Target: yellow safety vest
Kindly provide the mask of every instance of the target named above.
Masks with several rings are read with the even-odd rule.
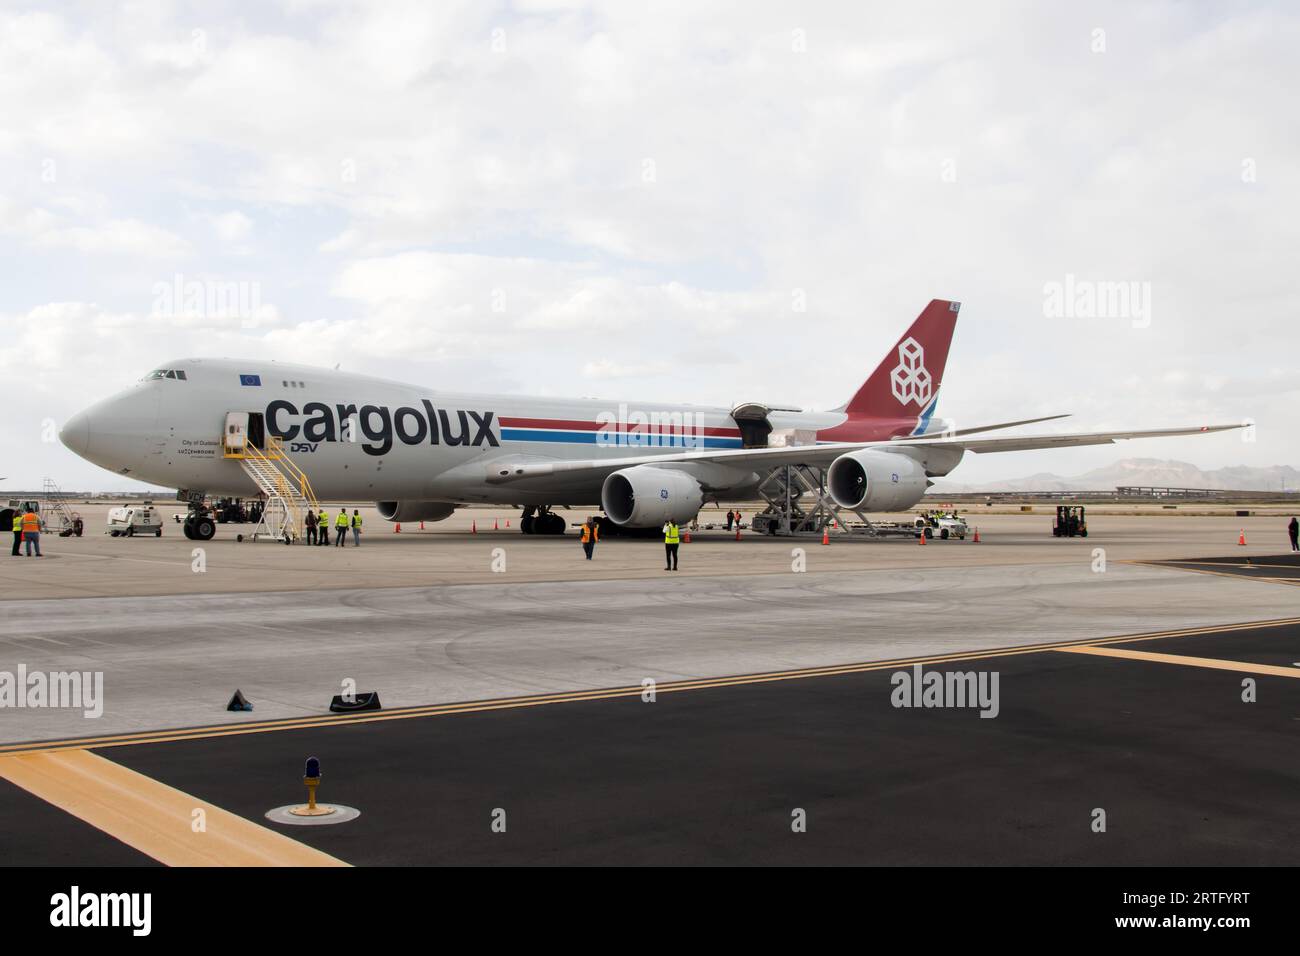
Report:
[[[362,520],[361,515],[357,514],[352,517],[351,522],[353,528],[360,528],[362,524]]]
[[[22,531],[22,515],[16,512],[14,513],[12,530],[17,533]]]
[[[674,523],[670,522],[665,525],[665,544],[679,544],[679,527]]]
[[[341,512],[337,517],[335,521],[336,527],[343,528],[347,528],[349,525],[349,518],[345,512]]]

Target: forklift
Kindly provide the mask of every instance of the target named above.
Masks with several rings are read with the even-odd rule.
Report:
[[[1052,533],[1054,537],[1087,537],[1088,534],[1085,515],[1085,508],[1081,506],[1068,506],[1062,505],[1056,507],[1056,516],[1053,522]]]

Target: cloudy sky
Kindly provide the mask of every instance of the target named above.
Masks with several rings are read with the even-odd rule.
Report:
[[[1300,464],[1296,257],[1300,247],[1299,8],[1285,3],[949,4],[849,3],[329,3],[4,3],[0,13],[0,441],[4,487],[35,487],[47,473],[71,488],[126,487],[48,439],[66,416],[176,356],[258,355],[374,373],[445,389],[730,403],[757,400],[827,409],[844,401],[931,297],[964,302],[938,411],[963,425],[1071,411],[1070,428],[1146,427],[1255,419],[1255,442],[1227,436],[968,460],[953,478],[967,483],[1046,470],[1074,474],[1128,455],[1180,458],[1202,466]],[[1122,308],[1060,308],[1051,290],[1100,288],[1118,282],[1133,295]],[[239,289],[235,305],[176,306],[171,288]]]

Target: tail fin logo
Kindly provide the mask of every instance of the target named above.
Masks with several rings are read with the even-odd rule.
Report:
[[[892,393],[901,405],[906,405],[912,402],[923,408],[931,400],[933,380],[924,363],[924,349],[916,339],[910,336],[898,346],[899,363],[890,373]]]

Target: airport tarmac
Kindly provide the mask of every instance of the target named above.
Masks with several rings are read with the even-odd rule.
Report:
[[[594,562],[585,561],[575,532],[558,537],[520,535],[517,512],[501,509],[464,509],[445,522],[404,524],[399,534],[369,506],[357,505],[365,520],[361,547],[320,547],[234,540],[252,526],[219,525],[216,538],[203,544],[185,539],[178,524],[166,523],[162,537],[111,538],[103,532],[105,506],[81,506],[87,529],[82,539],[42,535],[45,559],[11,558],[0,553],[0,601],[46,598],[203,594],[539,581],[637,580],[661,571],[662,546],[654,541],[610,537],[599,543]],[[744,531],[741,540],[722,530],[696,532],[681,551],[681,576],[717,576],[789,572],[796,548],[802,548],[811,572],[1093,563],[1095,548],[1104,548],[1107,561],[1152,560],[1232,553],[1263,555],[1287,550],[1286,516],[1268,514],[1241,518],[1180,513],[1089,515],[1090,538],[1052,539],[1052,513],[1038,508],[1033,514],[971,514],[967,519],[981,531],[981,542],[934,540],[922,549],[911,537],[864,541],[833,533],[827,547],[816,537],[767,537]],[[911,520],[912,514],[872,516],[894,521]],[[584,514],[565,511],[571,521],[580,522]],[[1236,545],[1242,530],[1248,545]],[[707,509],[701,519],[717,516]]]
[[[1281,625],[1228,628],[924,660],[923,671],[998,675],[998,711],[987,720],[973,707],[895,707],[896,674],[913,671],[914,661],[661,686],[651,701],[638,686],[598,695],[561,695],[270,726],[242,735],[217,726],[191,736],[101,742],[104,748],[0,755],[0,812],[9,864],[210,865],[224,853],[273,865],[533,864],[1224,865],[1294,865],[1299,861],[1296,667],[1278,663],[1300,657],[1300,619]],[[338,826],[288,827],[265,823],[266,810],[301,797],[298,775],[305,755],[317,755],[324,771],[321,799],[362,809],[360,818]],[[210,830],[191,832],[190,807],[207,811]],[[1257,681],[1257,700],[1243,701],[1242,679]]]
[[[264,810],[292,801],[302,759],[314,751],[355,785],[333,797],[363,810],[360,821],[291,839],[342,862],[661,862],[1130,862],[1144,845],[1153,863],[1208,860],[1215,845],[1237,862],[1296,862],[1294,823],[1277,821],[1295,786],[1297,627],[1227,629],[1247,622],[1300,620],[1300,589],[1277,517],[1096,516],[1088,539],[1052,539],[1048,514],[988,516],[980,541],[796,541],[702,532],[682,551],[683,572],[664,573],[657,542],[609,539],[586,563],[574,538],[525,537],[504,530],[505,514],[475,509],[439,526],[393,534],[370,513],[361,548],[332,549],[233,542],[229,525],[204,547],[207,571],[191,571],[195,545],[168,528],[162,539],[46,538],[48,558],[1,562],[6,603],[0,605],[0,670],[101,672],[104,715],[89,719],[76,709],[10,709],[0,717],[0,830],[21,829],[36,793],[73,814],[20,841],[13,860],[70,862],[65,851],[40,848],[92,828],[113,838],[86,838],[84,861],[142,861],[213,862],[121,836],[122,807],[93,812],[96,779],[121,774],[142,808],[197,800],[236,817],[260,847]],[[914,661],[973,660],[989,652],[1034,702],[1011,720],[877,712],[883,671]],[[1056,832],[1070,790],[1090,784],[1142,821],[1142,841],[1102,851]],[[1192,657],[1225,660],[1245,668],[1042,651],[1044,645],[1105,642],[1120,635],[1210,629]],[[754,837],[789,801],[818,802],[847,840],[779,846]],[[393,806],[397,792],[426,786],[404,766],[426,769],[443,829],[413,842],[397,838],[416,824]],[[513,850],[478,840],[479,800],[522,807],[531,835]],[[379,715],[331,717],[326,706],[347,680],[382,697]],[[627,723],[626,712],[648,679],[661,689],[669,724]],[[1257,676],[1269,706],[1245,710],[1238,697],[1243,676]],[[1219,822],[1188,842],[1192,816],[1217,807]],[[223,705],[237,687],[255,704],[253,713],[226,713]],[[963,785],[977,794],[975,817],[949,805]],[[744,810],[736,832],[715,832],[727,804]],[[1204,789],[1172,811],[1160,802],[1190,783]],[[570,839],[580,809],[597,828],[592,839]],[[898,842],[897,826],[922,828],[911,849]],[[1246,781],[1215,797],[1209,778]],[[944,817],[941,825],[904,812],[909,804]],[[1263,845],[1268,829],[1290,843],[1276,853]],[[506,571],[490,571],[492,549],[504,549]],[[678,819],[694,791],[701,815]],[[150,809],[128,831],[149,833]],[[964,837],[951,830],[961,818],[975,828]],[[999,785],[1014,801],[997,811]],[[625,803],[640,778],[642,798]]]

